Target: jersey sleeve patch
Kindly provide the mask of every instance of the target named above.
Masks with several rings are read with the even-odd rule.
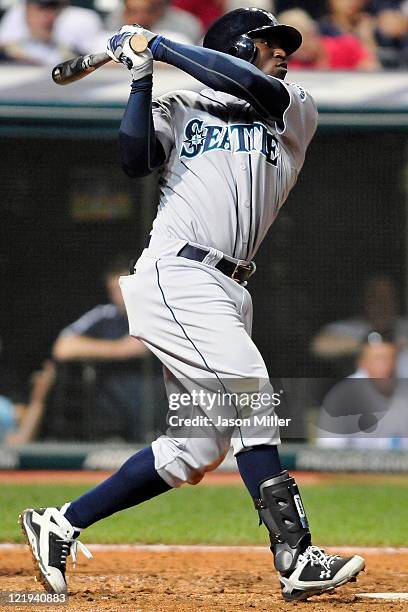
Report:
[[[306,91],[300,86],[298,84],[292,83],[291,84],[291,85],[298,95],[299,98],[302,103],[303,103],[306,101],[307,95]]]

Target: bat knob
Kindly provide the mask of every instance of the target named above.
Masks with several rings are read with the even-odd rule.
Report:
[[[59,66],[57,66],[53,68],[52,73],[52,78],[55,83],[60,84],[61,78],[61,72]]]
[[[142,34],[134,34],[131,38],[129,42],[132,49],[135,53],[140,53],[144,52],[147,48],[148,46],[148,41],[146,37]]]

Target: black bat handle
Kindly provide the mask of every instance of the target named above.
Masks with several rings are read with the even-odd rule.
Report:
[[[106,53],[100,53],[96,54],[89,54],[71,59],[59,64],[52,69],[52,78],[55,83],[59,85],[66,85],[81,79],[97,69],[111,60],[111,57]]]

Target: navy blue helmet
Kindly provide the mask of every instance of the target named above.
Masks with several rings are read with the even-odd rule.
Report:
[[[238,8],[227,13],[214,22],[206,33],[203,42],[204,47],[230,54],[252,63],[256,60],[257,50],[252,38],[263,37],[267,40],[271,38],[278,43],[288,56],[298,49],[302,42],[302,35],[297,29],[289,25],[279,24],[275,16],[271,13],[262,9],[254,8]]]

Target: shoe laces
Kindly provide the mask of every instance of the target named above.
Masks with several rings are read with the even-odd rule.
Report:
[[[299,560],[303,561],[304,560],[308,561],[313,566],[319,565],[326,570],[330,570],[330,565],[340,556],[336,555],[330,555],[326,553],[321,549],[315,546],[308,546],[304,553],[299,556]]]
[[[81,542],[75,539],[59,539],[57,541],[62,543],[61,548],[61,556],[60,560],[62,565],[66,566],[67,556],[71,553],[73,563],[74,567],[76,566],[77,554],[78,548],[88,559],[92,559],[93,557],[91,553],[87,547]]]

